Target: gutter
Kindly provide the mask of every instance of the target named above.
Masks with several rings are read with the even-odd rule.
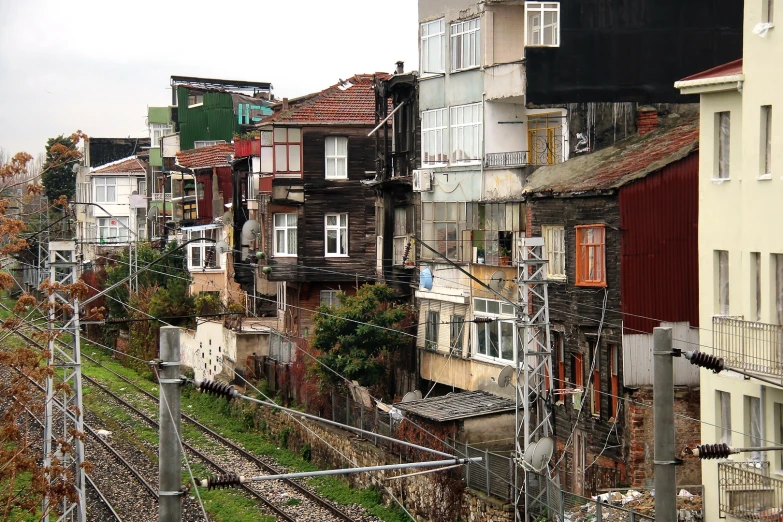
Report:
[[[742,88],[742,84],[745,80],[744,73],[729,75],[709,78],[690,80],[682,80],[674,83],[674,87],[681,90],[682,94],[696,94],[709,92],[728,91],[737,90],[741,92]]]

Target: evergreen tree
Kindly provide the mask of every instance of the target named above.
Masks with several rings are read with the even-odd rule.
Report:
[[[81,156],[75,145],[79,137],[62,135],[47,140],[45,162],[43,167],[42,182],[46,196],[51,204],[62,196],[67,197],[69,201],[74,199],[76,176],[74,168]]]

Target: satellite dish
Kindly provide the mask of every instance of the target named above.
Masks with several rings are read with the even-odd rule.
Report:
[[[538,472],[545,468],[552,456],[554,451],[554,443],[552,439],[547,437],[544,437],[529,445],[524,452],[523,461],[534,470]]]
[[[422,399],[422,392],[419,390],[414,390],[413,392],[416,396],[418,401]]]
[[[409,392],[404,395],[402,401],[400,402],[405,403],[415,401],[419,399],[417,396],[416,392]]]
[[[431,271],[429,267],[425,266],[420,273],[420,286],[427,290],[431,290],[433,285],[433,276]]]
[[[506,274],[502,271],[495,271],[491,277],[489,283],[490,288],[496,292],[502,293],[506,285],[505,286],[506,280],[505,282]]]
[[[514,371],[514,367],[507,365],[502,369],[497,378],[497,383],[500,388],[505,388],[511,381]]]
[[[218,252],[222,254],[228,252],[229,248],[227,242],[221,240],[221,241],[216,242],[215,247]]]

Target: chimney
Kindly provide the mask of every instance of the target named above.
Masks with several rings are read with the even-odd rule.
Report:
[[[654,130],[659,124],[657,110],[651,106],[640,106],[637,110],[637,131],[639,135],[643,135]]]
[[[395,74],[403,74],[404,72],[404,62],[402,61],[397,61],[396,63],[396,67]]]
[[[285,97],[282,100],[282,110],[286,110],[289,108],[288,99],[289,98]]]

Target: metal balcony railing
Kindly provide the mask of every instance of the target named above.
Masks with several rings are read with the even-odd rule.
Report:
[[[152,193],[151,196],[151,201],[170,201],[171,199],[171,193]]]
[[[485,167],[511,167],[524,166],[529,164],[528,159],[528,151],[518,151],[516,152],[488,153],[485,156]]]
[[[526,151],[501,152],[497,153],[485,153],[484,166],[488,168],[495,167],[518,167],[530,165],[545,165],[558,164],[564,161],[564,141],[561,135],[548,138],[543,136],[535,136],[530,143],[530,150]]]
[[[722,517],[727,514],[739,520],[758,522],[778,522],[783,514],[783,481],[769,476],[770,463],[765,461],[757,462],[718,462],[719,482],[719,504]]]
[[[714,356],[722,357],[728,366],[756,373],[777,377],[783,377],[783,326],[742,320],[741,318],[725,316],[713,316],[713,338]]]

